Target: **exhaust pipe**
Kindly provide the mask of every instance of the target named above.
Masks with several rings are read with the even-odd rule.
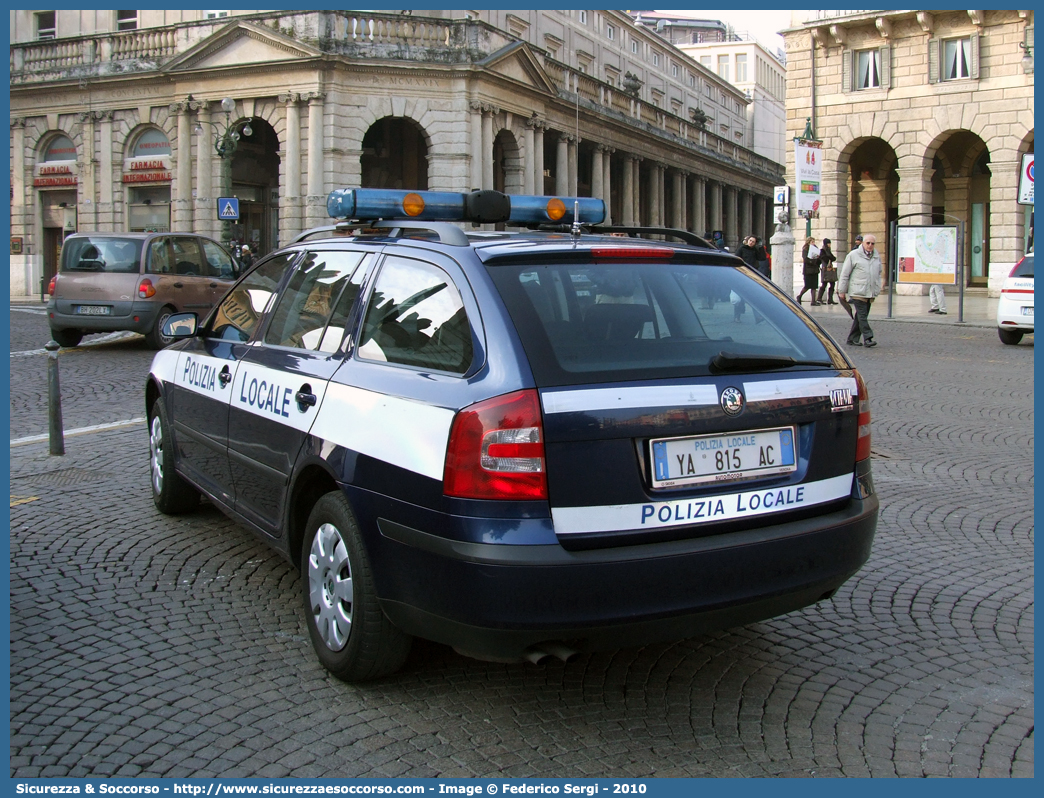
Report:
[[[538,645],[530,647],[523,656],[527,660],[535,664],[539,664],[542,660],[548,656],[553,656],[566,663],[576,656],[578,652],[563,643],[559,641],[549,641]]]

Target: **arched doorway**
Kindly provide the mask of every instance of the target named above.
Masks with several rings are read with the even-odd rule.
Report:
[[[241,137],[231,164],[232,194],[240,199],[240,220],[232,225],[232,236],[235,241],[249,244],[255,255],[267,253],[279,246],[278,233],[279,171],[280,159],[278,154],[279,144],[277,135],[271,125],[263,119],[254,118],[250,120],[251,135]]]
[[[493,148],[493,189],[510,194],[519,194],[523,193],[522,176],[522,161],[518,144],[513,134],[508,129],[502,129],[494,139]]]
[[[361,186],[371,188],[389,188],[413,190],[428,190],[428,146],[423,129],[411,119],[402,117],[385,117],[378,120],[367,130],[362,142],[361,171]]]
[[[77,231],[77,194],[78,178],[77,147],[67,135],[59,133],[46,137],[37,155],[34,171],[33,186],[38,189],[39,212],[42,253],[41,297],[47,284],[56,273],[64,238]]]
[[[954,224],[957,218],[963,223],[964,233],[963,263],[968,286],[988,286],[990,226],[990,152],[980,136],[966,130],[951,131],[937,146],[933,157],[932,202],[933,224]]]
[[[846,252],[854,247],[854,237],[863,232],[875,234],[882,264],[888,263],[888,233],[891,224],[899,215],[898,202],[899,179],[897,170],[898,158],[892,147],[881,138],[867,138],[857,144],[849,157],[849,207],[847,240],[835,242],[834,248],[837,253]]]

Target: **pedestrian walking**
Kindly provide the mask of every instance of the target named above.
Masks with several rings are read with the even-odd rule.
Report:
[[[760,237],[755,237],[755,247],[757,259],[757,269],[767,279],[771,279],[771,258],[767,248],[764,245]]]
[[[832,252],[830,239],[824,238],[820,253],[820,274],[821,282],[817,299],[820,304],[824,304],[823,299],[824,291],[829,290],[827,304],[838,304],[834,300],[834,294],[837,278],[836,257]]]
[[[796,300],[800,303],[806,291],[811,291],[811,305],[815,306],[819,304],[816,298],[820,268],[820,250],[813,237],[808,236],[802,250],[804,285]]]
[[[253,265],[254,259],[250,247],[244,244],[240,249],[240,263],[244,271]]]
[[[945,295],[942,285],[932,284],[929,291],[931,306],[929,313],[935,313],[941,315],[947,315]]]
[[[839,273],[837,287],[838,294],[843,303],[848,298],[854,307],[855,313],[847,341],[848,345],[872,347],[877,345],[868,321],[868,316],[873,300],[879,295],[881,288],[881,262],[875,246],[876,240],[875,236],[867,234],[862,237],[862,244],[847,255]]]
[[[744,239],[737,253],[740,258],[748,265],[757,270],[758,266],[757,262],[756,239],[754,236],[749,236]]]

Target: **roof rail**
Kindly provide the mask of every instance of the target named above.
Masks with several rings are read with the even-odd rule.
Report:
[[[688,231],[672,228],[625,226],[614,225],[608,226],[592,226],[587,229],[592,233],[625,233],[630,237],[635,237],[639,235],[660,235],[673,237],[681,240],[686,243],[713,249],[717,249],[702,237]]]
[[[440,243],[453,246],[469,246],[470,242],[465,232],[453,224],[446,222],[428,222],[412,220],[380,220],[376,221],[344,221],[336,224],[307,229],[296,236],[288,243],[295,244],[322,234],[347,233],[356,228],[377,229],[389,231],[387,235],[392,238],[401,237],[402,229],[411,229],[428,230],[438,235]]]
[[[440,243],[453,246],[470,246],[470,241],[465,232],[450,222],[434,222],[411,220],[381,220],[367,225],[372,228],[389,230],[389,237],[400,237],[402,229],[415,229],[432,231],[438,235]]]

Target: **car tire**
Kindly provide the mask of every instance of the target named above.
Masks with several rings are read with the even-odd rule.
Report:
[[[163,325],[166,321],[176,310],[169,306],[164,306],[159,312],[151,329],[145,336],[146,344],[149,348],[157,350],[161,349],[171,344],[175,340],[173,336],[164,336],[162,332]]]
[[[50,332],[53,340],[63,347],[76,347],[81,342],[83,335],[82,331],[71,329],[57,329],[51,328]]]
[[[1024,334],[1022,331],[1016,330],[1010,330],[1002,328],[998,328],[998,335],[1002,343],[1006,345],[1018,345],[1022,339]]]
[[[409,652],[412,638],[395,627],[381,609],[376,595],[372,571],[356,520],[346,499],[339,490],[322,496],[312,510],[307,522],[301,554],[301,586],[306,622],[313,646],[321,663],[333,676],[350,683],[371,680],[394,673],[402,666]]]
[[[157,398],[152,406],[149,417],[150,480],[155,506],[164,514],[173,515],[188,512],[198,507],[201,493],[175,472],[173,447],[168,420],[162,398]]]

